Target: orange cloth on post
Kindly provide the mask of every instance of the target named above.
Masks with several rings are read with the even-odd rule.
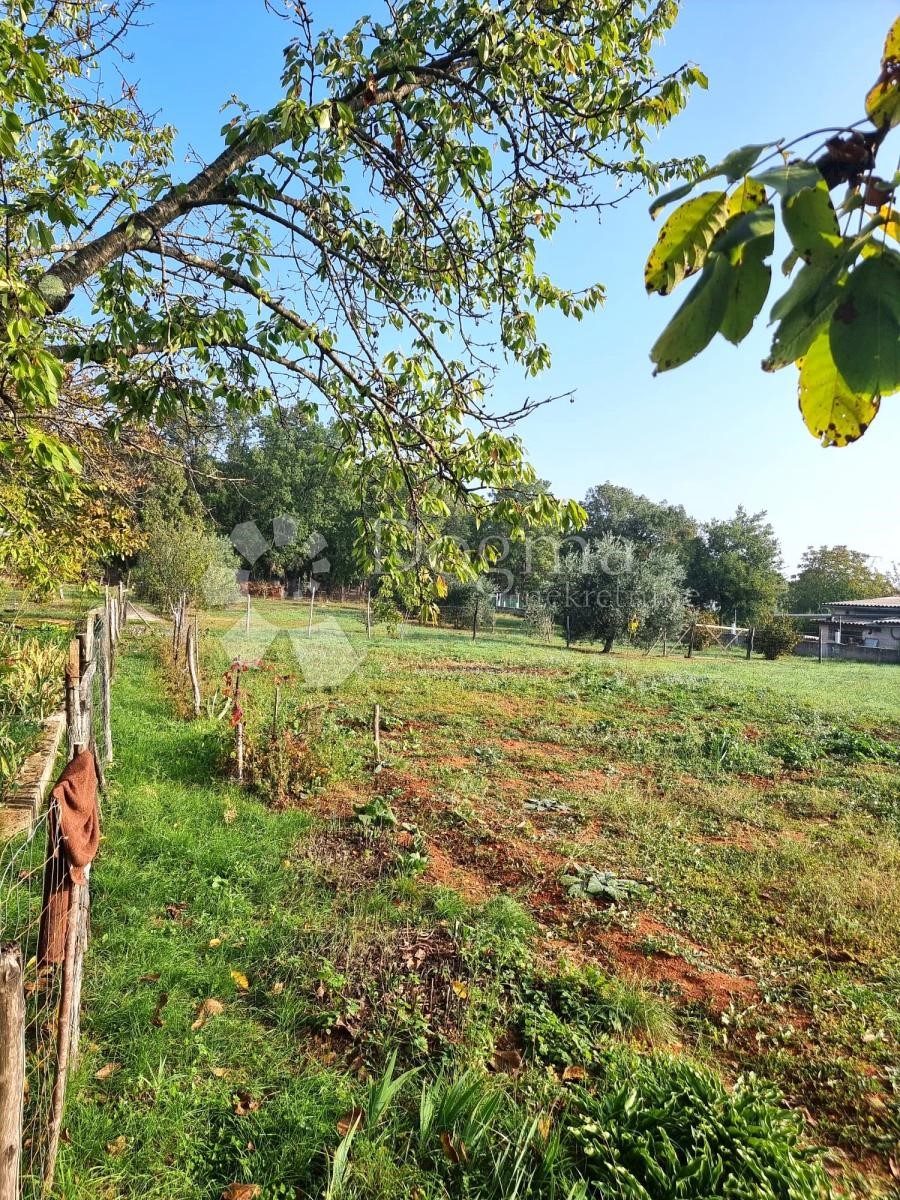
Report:
[[[39,965],[62,962],[65,957],[66,936],[73,885],[86,883],[85,868],[95,857],[99,841],[99,817],[97,805],[97,775],[93,750],[79,751],[66,766],[52,792],[48,818],[48,859],[45,867],[43,899],[39,937],[38,958]]]

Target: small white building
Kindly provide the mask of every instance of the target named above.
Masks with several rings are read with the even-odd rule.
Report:
[[[819,623],[824,655],[830,657],[851,658],[865,661],[900,662],[900,594],[886,597],[829,603],[830,618]]]

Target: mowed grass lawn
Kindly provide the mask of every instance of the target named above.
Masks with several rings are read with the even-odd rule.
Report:
[[[535,1166],[559,1131],[561,1156],[582,1091],[609,1097],[622,1080],[672,1078],[698,1062],[732,1085],[746,1071],[774,1084],[805,1121],[805,1139],[827,1148],[826,1166],[838,1187],[859,1196],[891,1193],[900,1159],[900,669],[853,664],[600,654],[529,641],[512,619],[495,635],[409,628],[400,639],[379,628],[369,642],[359,611],[322,606],[307,638],[307,605],[255,601],[250,652],[270,668],[242,674],[250,783],[242,790],[230,781],[228,719],[183,720],[188,687],[147,630],[132,636],[115,683],[117,757],[94,893],[94,939],[86,984],[86,1053],[70,1105],[58,1192],[66,1196],[215,1197],[234,1182],[259,1186],[259,1196],[567,1195]],[[222,675],[244,637],[241,612],[203,615],[204,695],[221,710]],[[418,1069],[381,1110],[371,1099],[397,1051],[395,1071]],[[381,766],[376,771],[370,722],[375,702],[382,710]],[[446,1093],[462,1069],[474,1071],[470,1100]],[[441,1139],[427,1139],[429,1102],[441,1113]]]

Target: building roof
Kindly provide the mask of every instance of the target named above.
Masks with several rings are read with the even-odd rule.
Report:
[[[900,594],[877,598],[869,598],[862,600],[851,600],[839,602],[830,602],[829,607],[834,608],[865,608],[896,609],[900,612]]]

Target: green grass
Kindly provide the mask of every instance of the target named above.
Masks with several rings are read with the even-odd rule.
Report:
[[[403,639],[365,635],[358,611],[330,609],[359,659],[354,673],[332,689],[307,688],[285,631],[267,652],[273,670],[244,674],[250,753],[269,739],[277,677],[282,677],[281,728],[291,728],[321,781],[283,812],[271,808],[265,782],[244,791],[228,782],[228,722],[183,722],[184,681],[164,684],[148,636],[133,639],[115,682],[117,761],[94,893],[95,934],[87,983],[87,1053],[69,1111],[59,1191],[67,1196],[215,1197],[234,1181],[256,1182],[271,1196],[336,1194],[359,1196],[563,1195],[586,1170],[577,1130],[583,1117],[619,1129],[621,1119],[586,1114],[632,1053],[655,1055],[647,1091],[685,1086],[680,1056],[706,1063],[713,1079],[752,1069],[813,1119],[806,1136],[829,1147],[830,1162],[853,1194],[875,1195],[889,1187],[887,1160],[899,1132],[896,1065],[900,1043],[900,764],[897,760],[900,674],[867,665],[596,654],[527,642],[516,629],[472,640],[458,633],[411,628]],[[466,1169],[421,1122],[423,1096],[441,1105],[467,1071],[482,1134]],[[645,883],[620,905],[568,897],[558,878],[575,864]],[[390,1050],[399,1054],[396,1070],[415,1069],[375,1125],[349,1134],[342,1117],[370,1103],[370,1080],[383,1079]],[[219,635],[241,619],[238,612],[204,617],[205,693],[214,691],[229,660]],[[306,637],[307,606],[258,601],[254,614]],[[370,707],[377,700],[384,716],[382,770],[373,772]],[[535,1169],[519,1192],[503,1191],[517,1161]],[[791,1134],[774,1124],[771,1154],[791,1158]],[[210,997],[225,1009],[192,1032],[198,1007]],[[122,1067],[100,1081],[93,1074],[110,1061]],[[353,808],[380,816],[363,829]]]

